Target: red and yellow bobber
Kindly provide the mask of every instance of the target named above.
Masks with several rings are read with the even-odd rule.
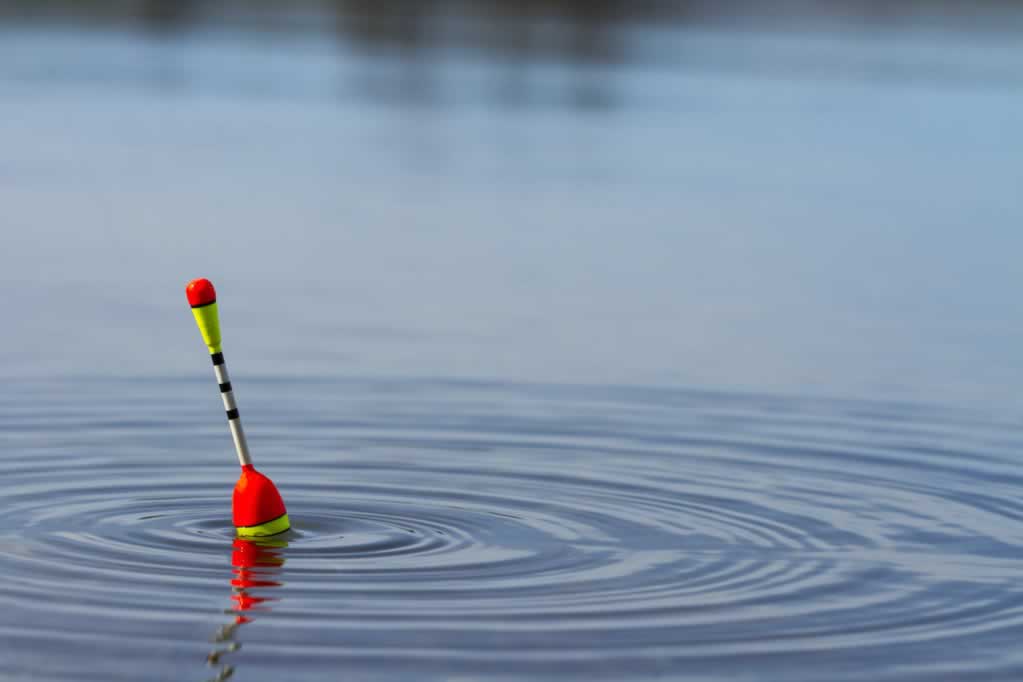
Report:
[[[290,530],[290,523],[284,503],[274,483],[267,476],[254,469],[223,355],[216,294],[213,284],[208,279],[197,279],[188,283],[186,290],[187,297],[197,324],[210,354],[241,468],[241,475],[234,489],[232,503],[233,521],[238,537],[247,538],[258,538],[278,535]]]

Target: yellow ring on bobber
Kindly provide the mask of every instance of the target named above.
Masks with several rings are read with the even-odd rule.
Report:
[[[258,537],[266,537],[280,534],[290,529],[290,523],[287,513],[277,518],[266,523],[252,526],[240,527],[236,527],[237,536],[245,538]]]

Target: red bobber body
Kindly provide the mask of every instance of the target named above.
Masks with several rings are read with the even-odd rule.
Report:
[[[286,509],[280,494],[271,480],[250,465],[244,465],[242,469],[241,475],[234,489],[232,502],[234,527],[239,528],[249,528],[263,525],[280,518],[286,514]]]

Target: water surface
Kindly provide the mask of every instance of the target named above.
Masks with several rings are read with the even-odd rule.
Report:
[[[4,456],[0,464],[6,530],[2,536],[4,673],[15,679],[174,679],[247,679],[445,679],[954,680],[1017,680],[1022,673],[1023,590],[1019,581],[1023,534],[1018,423],[967,410],[886,402],[830,401],[676,390],[438,381],[236,381],[257,464],[279,483],[295,530],[271,547],[233,541],[228,496],[237,472],[211,380],[109,380],[16,383],[3,399]]]
[[[8,22],[0,32],[0,379],[0,677],[22,680],[477,680],[482,679],[958,682],[1023,680],[1023,627],[1020,391],[1023,134],[1023,52],[1008,19],[995,29],[962,22],[796,25],[597,21],[477,35],[472,17],[422,34],[417,24],[337,26],[317,14],[290,13],[288,22],[191,19],[171,13],[142,28],[121,20]],[[280,485],[296,530],[270,546],[234,541],[228,498],[238,472],[218,396],[181,287],[199,275],[217,282],[228,359],[257,464]]]
[[[0,41],[0,199],[3,207],[0,278],[14,295],[0,301],[9,325],[0,353],[2,376],[70,374],[159,375],[194,372],[194,331],[180,305],[181,286],[194,276],[210,277],[225,295],[224,323],[235,366],[242,375],[435,377],[672,386],[1020,406],[1023,278],[1017,263],[1023,240],[1019,179],[1023,176],[1023,51],[1011,33],[920,27],[811,30],[628,25],[612,33],[622,48],[618,62],[564,60],[541,51],[513,60],[444,40],[418,57],[387,49],[366,51],[323,30],[263,32],[203,24],[186,33],[155,36],[109,25],[82,28],[34,24],[6,29]]]

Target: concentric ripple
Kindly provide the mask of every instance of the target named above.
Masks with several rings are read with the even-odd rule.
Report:
[[[0,488],[4,515],[0,631],[7,644],[0,669],[15,678],[133,680],[145,669],[152,679],[463,679],[994,680],[1021,680],[1023,506],[1019,425],[960,409],[655,390],[390,381],[248,381],[238,386],[257,465],[276,480],[288,504],[295,530],[270,544],[236,542],[229,521],[229,495],[236,472],[227,434],[206,381],[92,381],[17,385],[1,405],[0,425],[7,444],[0,458]]]

